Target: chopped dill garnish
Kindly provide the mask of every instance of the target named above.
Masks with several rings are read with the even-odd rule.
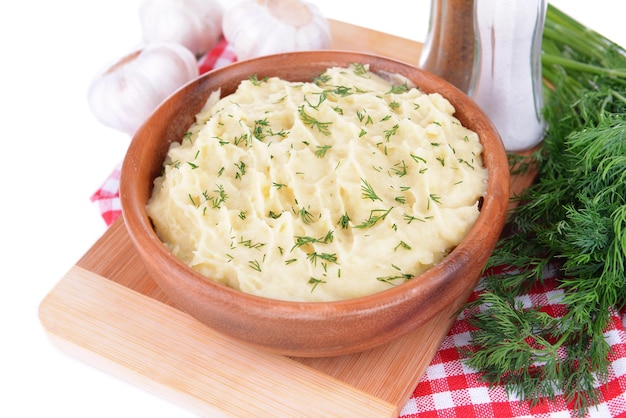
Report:
[[[301,208],[298,212],[299,215],[302,220],[305,224],[310,224],[314,221],[314,216],[305,208]]]
[[[334,263],[337,263],[337,258],[336,254],[323,253],[313,252],[312,252],[307,255],[307,257],[312,264],[316,265],[318,259]]]
[[[306,125],[312,128],[316,128],[320,133],[327,136],[330,135],[330,131],[329,127],[333,122],[321,122],[316,119],[305,112],[303,104],[298,109],[298,113],[301,121]]]
[[[400,94],[409,91],[409,88],[407,84],[405,83],[398,85],[391,86],[393,87],[386,93],[389,94]]]
[[[405,242],[404,241],[400,241],[398,245],[395,248],[394,246],[394,251],[396,251],[400,248],[408,250],[411,250],[411,246]]]
[[[403,216],[403,220],[404,218],[407,222],[407,224],[411,224],[414,221],[425,222],[425,220],[409,214],[404,213]]]
[[[331,145],[324,145],[322,146],[317,146],[315,151],[315,155],[319,158],[323,158],[326,154],[332,147]]]
[[[268,127],[269,126],[269,122],[266,117],[265,119],[255,120],[253,129],[252,129],[254,137],[259,140],[262,140],[268,135],[264,133],[264,128]]]
[[[420,163],[420,162],[425,164],[428,162],[425,159],[419,156],[412,154],[410,154],[411,157],[415,162]]]
[[[394,207],[392,207],[387,210],[381,209],[374,209],[370,211],[369,218],[360,224],[355,226],[354,228],[361,229],[371,227],[378,223],[380,221],[384,220]]]
[[[327,73],[323,73],[313,79],[313,83],[320,87],[322,86],[329,81],[330,81],[330,77]]]
[[[340,218],[338,222],[336,223],[343,229],[347,229],[349,226],[350,217],[349,216],[347,213],[344,213]]]
[[[362,178],[361,179],[362,184],[361,189],[363,198],[369,199],[373,201],[377,200],[382,201],[382,200],[376,193],[370,183],[366,180]]]
[[[217,209],[221,207],[219,206],[226,201],[228,197],[224,189],[224,185],[216,184],[217,189],[213,190],[214,193],[217,193],[217,196],[209,196],[206,190],[203,194],[206,201],[210,202],[212,207]]]
[[[253,243],[250,239],[244,240],[243,237],[240,237],[238,244],[240,244],[246,247],[246,248],[255,249],[259,249],[264,246],[265,246],[265,243]]]
[[[359,76],[363,76],[367,74],[368,74],[368,69],[364,64],[358,63],[352,63],[351,65],[355,75]]]
[[[261,268],[260,263],[256,260],[251,260],[253,261],[249,261],[248,265],[253,269],[259,272],[261,272]]]
[[[244,162],[242,161],[241,160],[239,164],[234,164],[237,168],[237,173],[235,174],[235,178],[237,179],[241,179],[246,173],[246,166]]]
[[[376,277],[376,280],[390,284],[395,284],[396,281],[401,280],[403,282],[412,278],[414,276],[411,274],[402,273],[398,274],[380,277]],[[391,266],[395,269],[398,270],[400,269],[396,266]]]
[[[250,76],[248,80],[255,86],[259,86],[263,83],[267,81],[267,77],[265,77],[261,79],[258,78],[258,74],[256,73],[251,76]]]
[[[313,278],[315,277],[310,277],[307,283],[313,285],[311,291],[312,292],[314,291],[316,287],[320,284],[327,283],[326,281],[319,279]]]
[[[408,174],[406,163],[402,159],[401,161],[397,163],[392,167],[390,169],[391,172],[399,177],[402,177]]]
[[[233,144],[237,146],[240,144],[247,145],[245,146],[250,146],[251,144],[250,138],[248,134],[243,134],[238,137],[234,137],[233,140]]]

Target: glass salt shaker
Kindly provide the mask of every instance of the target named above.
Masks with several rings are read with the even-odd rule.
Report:
[[[419,67],[443,78],[467,94],[470,85],[475,56],[474,45],[475,41],[474,18],[474,0],[432,0],[431,4],[428,30],[420,58]]]
[[[476,34],[476,58],[471,82],[468,93],[490,118],[499,132],[506,150],[514,152],[531,149],[543,140],[546,126],[542,113],[543,99],[541,71],[541,47],[547,4],[547,0],[475,0],[474,19]]]

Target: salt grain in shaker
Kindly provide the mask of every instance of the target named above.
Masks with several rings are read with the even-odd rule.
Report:
[[[468,93],[486,113],[500,132],[506,151],[520,151],[529,149],[537,145],[542,141],[546,127],[542,114],[543,103],[541,73],[541,44],[547,4],[547,0],[475,0],[474,21],[476,32],[476,57],[471,84]]]

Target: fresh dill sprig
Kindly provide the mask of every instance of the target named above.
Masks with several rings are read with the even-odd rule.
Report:
[[[312,285],[311,292],[313,292],[319,284],[327,283],[326,282],[326,281],[312,277],[310,277],[307,283]]]
[[[372,227],[380,221],[384,220],[394,207],[392,207],[386,210],[382,209],[375,209],[371,210],[368,219],[362,222],[361,224],[354,226],[354,228],[360,229]]]
[[[393,274],[388,276],[384,276],[376,277],[376,280],[390,284],[394,285],[396,281],[400,280],[403,282],[412,278],[413,276],[412,274],[404,273],[402,273],[401,268],[393,264],[391,266],[393,269],[398,271],[400,273]]]
[[[318,259],[334,263],[337,263],[337,256],[336,254],[324,253],[319,253],[314,251],[308,254],[307,257],[311,262],[312,264],[316,265]]]
[[[333,230],[329,230],[323,237],[319,237],[317,238],[309,236],[294,236],[295,243],[291,250],[292,252],[296,248],[298,248],[317,243],[326,244],[333,242],[334,236]]]
[[[316,129],[322,134],[326,136],[330,135],[330,130],[329,126],[333,123],[331,122],[321,122],[316,119],[305,112],[304,105],[298,106],[298,113],[301,121],[306,125]]]
[[[347,229],[349,226],[350,218],[348,214],[347,213],[343,213],[345,214],[342,214],[338,222],[336,223],[343,229]]]
[[[317,146],[315,151],[315,155],[319,158],[323,158],[326,154],[332,147],[332,145],[324,145],[322,146]]]
[[[237,168],[237,173],[236,171],[235,178],[237,179],[241,179],[246,173],[246,166],[245,162],[241,161],[240,160],[239,164],[234,163],[234,164]]]
[[[262,140],[268,135],[264,132],[265,128],[269,127],[269,122],[266,117],[265,119],[255,120],[254,123],[253,129],[252,129],[254,137],[259,140]]]
[[[351,67],[353,70],[354,74],[359,76],[363,76],[368,74],[368,69],[364,64],[360,63],[351,63]]]
[[[386,93],[389,94],[400,94],[409,91],[409,88],[407,84],[406,83],[402,83],[404,84],[396,85],[392,86],[390,90]]]
[[[249,260],[248,266],[253,269],[259,272],[261,272],[261,268],[260,263],[256,260],[251,260],[250,262]]]
[[[247,79],[255,86],[259,86],[263,84],[263,83],[267,81],[267,77],[264,77],[261,79],[258,78],[258,74],[255,73]]]
[[[218,195],[216,196],[210,196],[207,191],[203,192],[203,195],[206,201],[211,203],[211,206],[215,209],[219,209],[222,203],[226,202],[228,196],[225,191],[224,186],[220,184],[216,184],[216,189],[212,191]]]
[[[313,214],[303,207],[298,212],[298,214],[302,220],[304,224],[310,224],[314,221],[314,217]]]
[[[361,189],[363,198],[369,199],[373,201],[377,200],[382,201],[382,200],[376,193],[370,183],[366,180],[362,178],[361,179],[362,184]]]
[[[399,127],[399,126],[400,125],[396,124],[391,128],[389,129],[384,131],[384,136],[387,142],[388,141],[389,141],[391,137],[392,136],[396,134]]]
[[[484,289],[468,307],[473,314],[467,317],[474,329],[471,334],[476,349],[465,354],[467,364],[482,373],[482,379],[492,384],[503,384],[508,393],[535,403],[562,394],[581,418],[600,398],[599,387],[608,380],[610,347],[604,334],[611,321],[611,314],[626,305],[626,97],[626,53],[623,48],[582,25],[550,4],[546,16],[542,47],[542,74],[546,84],[544,114],[549,128],[540,149],[529,158],[510,158],[511,170],[521,172],[533,167],[537,172],[537,181],[512,200],[519,204],[511,211],[507,228],[511,232],[499,241],[488,263],[488,273],[482,281]],[[558,302],[563,308],[563,314],[555,317],[537,308],[527,308],[520,301],[532,288],[544,282],[544,272],[549,268],[553,269],[557,286],[564,294]],[[504,273],[494,267],[508,266]]]

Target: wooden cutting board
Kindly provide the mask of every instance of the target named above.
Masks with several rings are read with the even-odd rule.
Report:
[[[203,416],[249,416],[253,410],[255,416],[322,416],[397,417],[417,385],[455,320],[455,314],[465,301],[460,301],[415,331],[387,345],[358,354],[327,358],[290,358],[256,350],[206,327],[176,308],[149,277],[127,234],[123,220],[119,218],[65,275],[40,304],[40,320],[51,341],[69,353],[112,374],[183,406]],[[331,21],[335,49],[354,50],[385,55],[417,65],[421,49],[420,43],[336,21]],[[532,179],[531,175],[512,179],[512,193],[526,187]]]

